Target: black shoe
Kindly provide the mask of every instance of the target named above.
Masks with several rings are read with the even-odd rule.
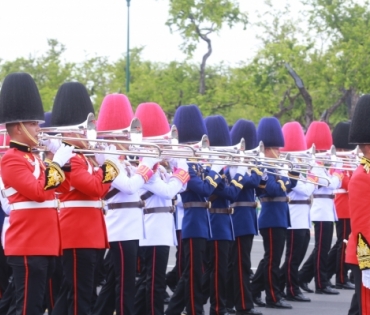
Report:
[[[236,310],[232,308],[226,308],[227,313],[230,314],[236,314]]]
[[[311,300],[312,299],[308,298],[302,294],[299,294],[294,296],[290,295],[286,295],[285,299],[289,301],[307,302],[311,302]]]
[[[253,303],[258,306],[261,307],[265,307],[266,305],[266,303],[262,301],[261,297],[253,297]]]
[[[238,311],[237,310],[236,315],[263,315],[263,313],[255,309],[249,309],[251,310]]]
[[[335,286],[335,288],[340,289],[344,289],[353,290],[355,289],[355,285],[352,283],[348,281],[348,282],[342,284],[338,283]]]
[[[299,285],[301,289],[308,293],[313,293],[314,291],[308,287],[308,283],[301,282]]]
[[[332,288],[335,288],[335,285],[333,284],[332,283],[329,279],[328,281],[328,286]]]
[[[334,295],[338,295],[339,293],[339,291],[335,290],[328,286],[327,287],[320,289],[316,289],[315,292],[317,294],[323,294]]]
[[[282,299],[274,303],[266,303],[266,307],[268,308],[272,308],[287,309],[292,309],[292,306],[284,301],[284,299],[283,301]]]

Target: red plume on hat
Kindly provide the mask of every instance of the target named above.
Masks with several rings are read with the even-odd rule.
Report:
[[[285,144],[283,148],[280,148],[281,151],[287,151],[291,152],[296,151],[303,151],[307,149],[306,141],[303,130],[301,126],[298,122],[287,122],[282,128],[282,130],[284,138],[284,144]]]
[[[332,137],[331,132],[329,127],[325,122],[319,121],[313,121],[309,127],[306,134],[306,143],[308,148],[311,148],[313,144],[315,144],[316,150],[329,150],[332,145]]]
[[[117,130],[126,128],[130,125],[131,121],[134,117],[134,113],[129,100],[127,96],[123,94],[108,94],[103,100],[100,110],[99,115],[96,126],[98,131],[102,131]]]
[[[136,110],[135,115],[140,121],[142,125],[143,137],[148,137],[161,136],[166,134],[170,131],[170,127],[166,116],[162,108],[156,103],[147,102],[149,103],[143,103],[138,106]]]

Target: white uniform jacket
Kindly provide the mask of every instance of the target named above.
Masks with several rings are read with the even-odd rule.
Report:
[[[308,229],[311,227],[310,212],[310,204],[289,204],[289,211],[290,215],[291,225],[288,229]],[[292,200],[309,200],[312,194],[315,189],[315,184],[307,183],[302,181],[298,181],[297,184],[287,196]],[[300,178],[305,179],[303,175],[300,175]]]
[[[310,213],[310,217],[312,221],[329,221],[333,222],[338,220],[336,212],[334,203],[334,199],[326,198],[315,198],[315,195],[333,195],[335,189],[338,189],[341,185],[341,181],[339,177],[335,175],[330,175],[328,171],[322,167],[318,167],[314,166],[311,172],[316,175],[326,178],[329,182],[329,187],[317,186],[313,193],[313,201]],[[327,184],[327,182],[319,177],[319,183]]]
[[[159,213],[145,214],[144,222],[145,226],[146,238],[139,241],[139,246],[177,246],[177,243],[173,213],[168,212],[164,213]],[[147,183],[143,187],[140,191],[140,196],[148,191],[152,192],[154,195],[145,200],[145,208],[149,209],[159,207],[172,207],[172,198],[180,191],[184,189],[182,182],[175,177],[170,177],[158,170]]]
[[[109,242],[143,239],[145,235],[144,232],[144,225],[143,208],[127,208],[108,210],[106,206],[106,211],[105,220],[107,228],[108,238]],[[112,189],[115,188],[121,191],[106,201],[106,204],[113,203],[132,202],[136,202],[140,201],[139,189],[144,185],[144,180],[141,175],[135,174],[135,168],[131,166],[126,167],[120,167],[120,174],[112,183]],[[131,177],[127,177],[129,172]]]
[[[182,230],[182,223],[184,215],[184,209],[182,199],[180,194],[177,194],[177,199],[176,212],[175,214],[176,218],[175,223],[176,221],[176,230]]]

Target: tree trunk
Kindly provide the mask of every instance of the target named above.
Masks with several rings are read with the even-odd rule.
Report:
[[[287,63],[286,62],[285,66],[291,76],[294,80],[296,87],[298,88],[301,95],[305,102],[306,106],[305,118],[306,120],[306,129],[308,128],[311,123],[314,119],[314,114],[313,109],[312,98],[311,96],[304,86],[303,80],[300,77],[291,66]]]
[[[200,73],[199,90],[199,94],[203,95],[205,94],[206,86],[205,79],[206,75],[205,71],[207,59],[209,58],[212,52],[212,48],[211,41],[207,36],[201,36],[202,39],[207,42],[208,49],[207,53],[203,56],[201,65],[200,66]]]

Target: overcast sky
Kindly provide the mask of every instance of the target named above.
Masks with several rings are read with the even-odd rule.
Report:
[[[66,45],[65,59],[72,61],[80,61],[93,56],[109,56],[113,61],[126,52],[127,12],[127,5],[126,0],[65,0],[61,1],[49,0],[0,0],[0,59],[11,60],[21,56],[26,57],[30,54],[42,54],[47,48],[47,38],[53,38]],[[130,47],[145,46],[143,57],[154,61],[184,60],[185,56],[180,52],[181,37],[176,33],[171,34],[169,28],[165,25],[168,15],[168,0],[131,0],[130,17],[131,21],[130,26]],[[233,64],[251,57],[258,48],[259,43],[255,38],[256,30],[250,27],[244,32],[240,25],[230,30],[226,26],[219,36],[212,35],[213,53],[208,62],[215,63],[222,61]],[[255,19],[255,10],[264,10],[263,0],[239,0],[241,11],[249,12],[250,18]],[[205,44],[201,43],[193,59],[199,62],[206,49]],[[294,7],[299,4],[299,0],[290,0]],[[273,3],[283,3],[288,0],[272,0]]]

